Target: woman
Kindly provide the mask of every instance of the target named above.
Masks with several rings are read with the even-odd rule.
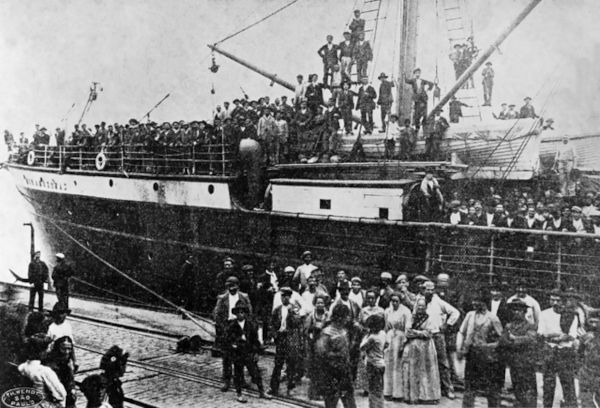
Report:
[[[383,393],[386,398],[392,398],[399,399],[403,397],[402,392],[402,371],[401,360],[406,340],[406,330],[411,327],[412,319],[411,311],[401,303],[401,294],[395,292],[391,298],[391,305],[385,311],[385,323],[386,339],[389,345],[385,352],[384,358],[386,369],[384,379],[384,386]]]
[[[54,342],[51,350],[43,364],[49,367],[55,372],[66,391],[66,408],[75,407],[76,398],[74,393],[75,385],[74,375],[76,370],[76,367],[72,358],[73,350],[73,344],[71,339],[67,336],[63,336]]]
[[[324,398],[326,408],[336,408],[340,398],[345,408],[356,408],[350,363],[350,348],[347,329],[350,311],[347,306],[339,303],[333,307],[329,324],[324,327],[315,346],[316,358],[320,361],[319,380],[319,392]]]
[[[41,364],[42,357],[45,357],[47,348],[51,340],[47,337],[43,335],[35,335],[30,337],[26,340],[25,349],[26,357],[27,361],[18,366],[19,373],[27,378],[32,382],[35,389],[44,395],[44,399],[40,406],[45,408],[56,407],[65,407],[66,391],[59,379],[57,375],[52,369]]]
[[[316,387],[317,377],[316,373],[322,368],[320,362],[315,355],[315,344],[320,335],[323,328],[328,318],[328,313],[325,307],[328,297],[326,294],[319,293],[314,296],[313,301],[314,309],[306,318],[304,327],[305,329],[305,337],[307,341],[308,357],[308,376],[310,381],[309,385],[308,394],[309,399],[314,400],[318,399],[318,395]]]
[[[458,333],[457,340],[457,357],[461,360],[466,356],[465,373],[465,391],[463,399],[463,408],[469,408],[474,406],[476,391],[483,391],[486,395],[489,407],[495,407],[500,406],[500,391],[497,380],[502,366],[498,361],[496,350],[498,343],[503,331],[502,326],[498,318],[488,311],[487,306],[489,299],[488,291],[481,291],[472,301],[473,310],[467,313]]]
[[[425,299],[421,297],[417,299],[412,320],[406,331],[407,342],[404,348],[400,364],[402,368],[402,381],[401,398],[410,403],[425,402],[438,403],[441,397],[441,390],[436,351],[432,336],[432,324],[426,311],[427,307]]]
[[[120,379],[125,373],[129,353],[125,352],[118,346],[114,345],[102,357],[100,364],[100,369],[104,371],[103,375],[106,380],[106,393],[108,396],[108,402],[112,408],[122,408],[124,401],[124,394],[122,388],[122,383]]]
[[[378,315],[384,319],[384,311],[381,307],[377,306],[377,301],[378,289],[368,289],[365,294],[366,305],[361,309],[358,322],[361,327],[362,332],[360,338],[361,338],[368,333],[366,322],[369,317],[373,315]],[[356,387],[364,390],[364,395],[368,395],[367,388],[368,381],[366,369],[366,361],[364,353],[361,353],[358,364],[357,375],[358,382]]]

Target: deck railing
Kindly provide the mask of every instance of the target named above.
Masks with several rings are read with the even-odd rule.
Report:
[[[11,154],[10,161],[37,167],[58,168],[64,171],[73,170],[104,171],[120,171],[140,173],[163,174],[218,175],[232,175],[236,162],[236,154],[232,145],[215,143],[206,145],[164,146],[155,146],[149,147],[142,144],[136,144],[112,146],[101,146],[94,148],[83,148],[79,146],[50,146],[46,145],[28,146],[20,146],[17,153]]]

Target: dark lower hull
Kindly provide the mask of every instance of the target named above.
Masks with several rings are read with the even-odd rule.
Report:
[[[201,299],[195,304],[196,309],[210,310],[215,294],[223,289],[215,284],[224,256],[233,256],[238,268],[245,263],[254,264],[259,274],[273,257],[281,269],[287,265],[298,266],[300,253],[307,249],[312,250],[319,265],[323,267],[326,281],[331,280],[337,270],[344,269],[353,276],[357,275],[374,284],[380,270],[387,269],[421,272],[424,264],[425,248],[417,228],[399,228],[393,225],[369,224],[321,219],[309,219],[240,210],[222,210],[110,200],[26,189],[23,193],[35,208],[38,225],[43,228],[53,250],[65,252],[76,266],[77,276],[82,280],[105,290],[104,295],[111,297],[111,292],[146,302],[157,302],[154,297],[123,277],[82,248],[79,243],[134,279],[173,301],[178,302],[189,295],[190,287],[196,287],[195,292]],[[194,254],[197,266],[196,282],[182,281],[180,270],[188,254]],[[103,295],[101,290],[77,281],[73,283],[75,291]]]

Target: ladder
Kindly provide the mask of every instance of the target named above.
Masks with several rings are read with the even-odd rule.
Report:
[[[465,24],[466,17],[464,0],[440,0],[444,15],[450,48],[452,51],[455,44],[462,44],[466,43],[468,36],[468,30]],[[477,118],[482,121],[482,117],[477,87],[461,88],[455,95],[458,100],[470,106],[470,108],[463,108],[463,118]],[[472,77],[473,85],[475,85],[475,81]]]
[[[368,41],[374,53],[375,53],[375,42],[377,35],[378,25],[379,21],[384,20],[385,16],[380,17],[381,7],[384,0],[364,0],[361,9],[361,16],[365,21],[364,34],[365,32],[365,41]],[[357,76],[357,72],[352,72],[353,82],[359,82]],[[347,25],[348,26],[354,17],[352,15]],[[373,62],[371,64],[371,71]]]

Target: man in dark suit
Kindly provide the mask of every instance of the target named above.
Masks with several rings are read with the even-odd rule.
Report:
[[[534,108],[531,104],[531,100],[533,100],[529,97],[525,97],[524,99],[525,103],[520,109],[519,116],[519,118],[538,118],[538,116],[535,112]]]
[[[375,100],[377,96],[375,89],[368,83],[368,77],[364,76],[362,79],[362,84],[358,92],[357,108],[361,111],[361,124],[365,130],[365,134],[371,134],[374,126],[373,119],[373,111],[375,108]]]
[[[343,32],[344,40],[338,45],[340,62],[341,62],[341,69],[343,77],[343,81],[351,82],[351,72],[353,57],[354,45],[351,39],[351,33],[347,31]]]
[[[359,38],[360,34],[364,34],[365,26],[365,20],[361,18],[361,11],[357,9],[358,10],[354,10],[354,18],[350,23],[348,27],[351,33],[351,40],[353,44],[357,42]]]
[[[420,78],[421,72],[420,67],[413,70],[413,78],[411,79],[405,77],[405,83],[412,86],[414,106],[414,116],[413,123],[417,131],[419,130],[426,116],[428,100],[427,90],[431,91],[435,84]]]
[[[239,291],[239,279],[234,276],[229,276],[226,281],[227,291],[219,296],[214,310],[215,332],[215,346],[222,350],[227,350],[227,344],[226,329],[230,322],[236,318],[233,309],[240,301],[247,306],[250,314],[252,313],[252,307],[248,295]],[[220,389],[224,392],[228,390],[231,384],[232,370],[232,360],[229,352],[222,353],[223,374],[224,386]]]
[[[337,103],[339,109],[344,123],[344,127],[347,135],[352,135],[352,111],[354,108],[354,92],[350,90],[350,84],[348,81],[344,81],[342,85],[342,91],[339,93]]]
[[[500,228],[504,228],[508,227],[506,220],[506,217],[503,204],[499,203],[495,206],[495,210],[493,216],[492,215],[491,226],[492,226]]]
[[[387,122],[386,124],[388,114],[390,113],[393,102],[393,98],[392,89],[395,85],[394,81],[389,81],[387,76],[383,71],[378,78],[381,81],[379,91],[379,97],[377,103],[380,107],[381,119],[382,126],[379,132],[385,134]]]
[[[354,45],[353,53],[353,57],[356,62],[357,66],[357,73],[358,79],[368,75],[368,66],[369,62],[373,60],[373,54],[371,46],[369,42],[365,41],[365,37],[364,33],[361,33],[358,38],[358,40]]]
[[[280,289],[281,297],[281,304],[274,309],[272,314],[271,327],[274,333],[276,349],[274,365],[271,377],[269,394],[276,396],[279,394],[279,389],[281,373],[284,363],[286,364],[287,388],[287,394],[290,395],[295,386],[295,382],[300,366],[299,349],[301,340],[300,333],[303,323],[296,306],[293,306],[290,302],[293,290],[289,287],[283,287]]]
[[[261,351],[261,345],[258,336],[258,328],[254,321],[247,319],[250,310],[244,301],[238,301],[232,311],[237,319],[229,321],[226,330],[227,347],[226,351],[230,356],[233,361],[234,369],[234,385],[236,389],[238,402],[244,403],[248,401],[242,394],[242,387],[244,383],[244,366],[248,369],[253,381],[258,387],[260,398],[271,399],[264,391],[263,384],[258,364],[258,356]]]
[[[324,67],[323,79],[323,83],[326,87],[328,84],[328,79],[332,74],[333,66],[338,64],[338,57],[339,49],[337,45],[333,43],[333,35],[327,35],[326,39],[327,43],[318,50],[318,54],[322,59]]]

